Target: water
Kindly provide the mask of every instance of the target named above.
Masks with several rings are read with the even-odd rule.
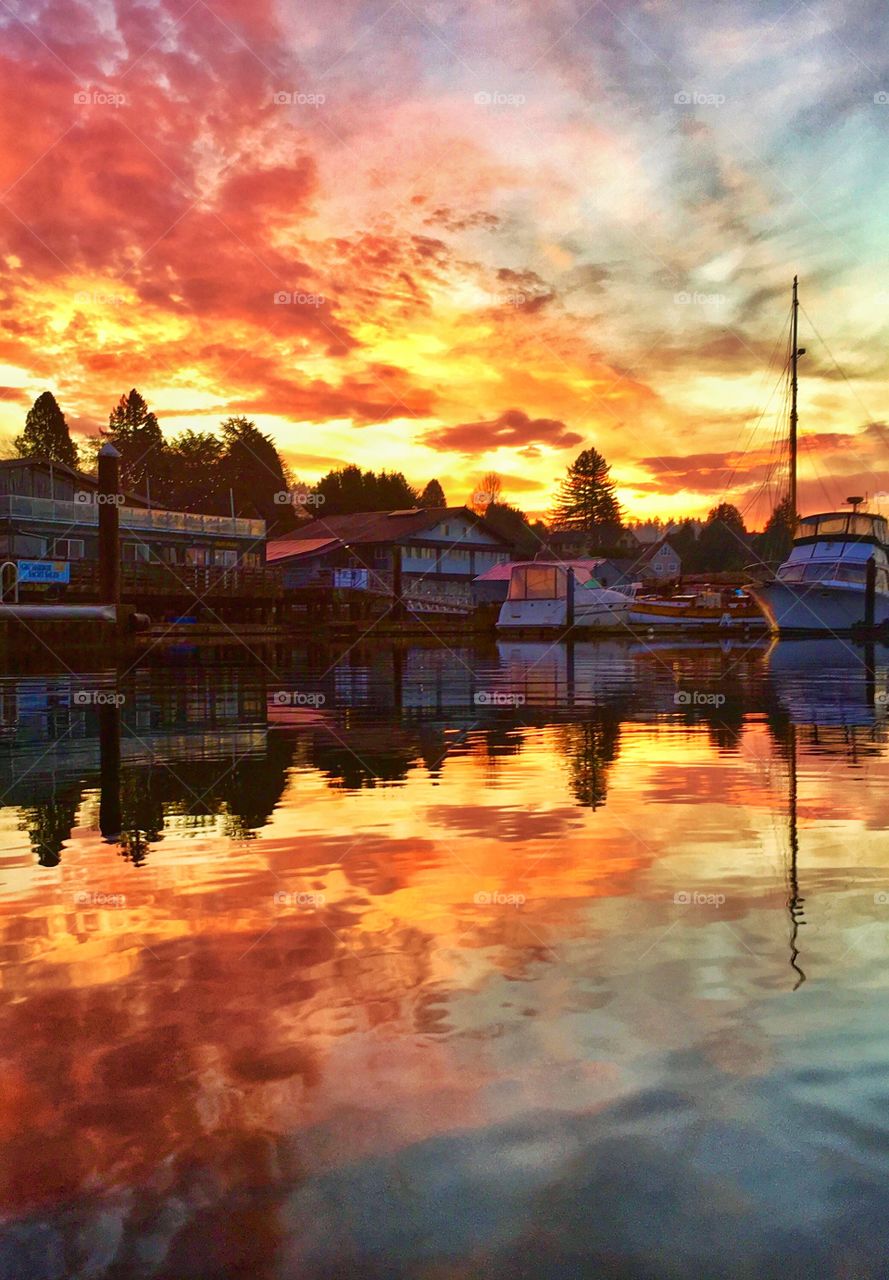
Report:
[[[724,646],[598,644],[353,650],[232,663],[159,653],[133,671],[0,679],[0,1053],[3,1057],[0,1280],[289,1277],[879,1277],[889,1248],[889,769],[886,732],[887,656],[823,641]]]

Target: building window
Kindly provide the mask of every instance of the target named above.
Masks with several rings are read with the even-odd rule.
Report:
[[[169,565],[175,565],[179,563],[178,550],[175,545],[166,545],[161,548],[160,555],[163,562]]]
[[[228,568],[233,567],[237,564],[237,551],[233,549],[217,549],[214,554],[214,562],[216,566]]]
[[[47,540],[36,536],[16,534],[13,538],[14,554],[21,558],[43,558],[47,553]]]
[[[121,558],[124,563],[143,563],[149,561],[150,557],[150,550],[147,544],[143,543],[125,541],[121,545]]]
[[[185,559],[186,564],[192,566],[205,567],[209,565],[210,561],[210,552],[208,548],[203,547],[186,548]]]
[[[84,541],[81,539],[56,539],[53,545],[52,558],[70,560],[79,560],[84,558]]]

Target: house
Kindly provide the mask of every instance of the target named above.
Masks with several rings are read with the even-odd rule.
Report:
[[[545,551],[549,552],[554,558],[573,559],[588,557],[597,550],[597,544],[602,541],[595,533],[578,530],[561,530],[550,533],[546,541]],[[626,528],[616,529],[608,539],[608,549],[631,555],[638,553],[640,544],[634,533]]]
[[[510,543],[467,507],[453,507],[370,512],[320,517],[289,533],[286,538],[270,540],[266,548],[266,563],[282,567],[285,589],[294,590],[310,587],[354,590],[380,595],[391,595],[396,588],[397,573],[401,574],[401,595],[411,607],[442,609],[450,607],[467,608],[472,605],[472,580],[481,573],[510,559]]]
[[[0,461],[0,560],[97,561],[99,508],[97,479],[61,464],[30,458]],[[263,562],[265,521],[172,511],[152,506],[145,497],[125,492],[118,508],[122,564],[161,564],[186,567],[259,568]]]
[[[608,557],[596,561],[595,577],[601,586],[618,590],[644,580],[644,574],[638,557]]]
[[[644,548],[639,558],[639,562],[642,572],[641,577],[652,577],[659,582],[674,580],[680,577],[682,569],[682,559],[666,539],[663,539]]]

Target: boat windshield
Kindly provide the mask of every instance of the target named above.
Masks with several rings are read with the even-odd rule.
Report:
[[[840,562],[825,562],[801,564],[788,564],[779,570],[778,577],[785,582],[813,583],[826,581],[861,584],[866,583],[866,564],[847,561]],[[885,569],[880,568],[877,573],[876,590],[883,591],[889,590],[889,578]]]
[[[889,542],[889,531],[884,517],[866,513],[845,513],[841,512],[816,515],[802,519],[798,524],[797,538],[832,538],[844,536],[861,537],[873,537],[884,543]]]
[[[515,600],[564,599],[567,592],[565,571],[555,565],[530,565],[513,568],[510,579],[508,599]]]

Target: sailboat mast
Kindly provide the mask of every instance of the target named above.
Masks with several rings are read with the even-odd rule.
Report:
[[[797,494],[797,466],[798,448],[797,437],[798,419],[797,404],[798,382],[798,357],[800,353],[798,346],[798,277],[794,275],[793,284],[791,324],[791,397],[790,420],[790,471],[789,488],[790,516],[792,524],[792,531],[795,532],[798,515]]]

